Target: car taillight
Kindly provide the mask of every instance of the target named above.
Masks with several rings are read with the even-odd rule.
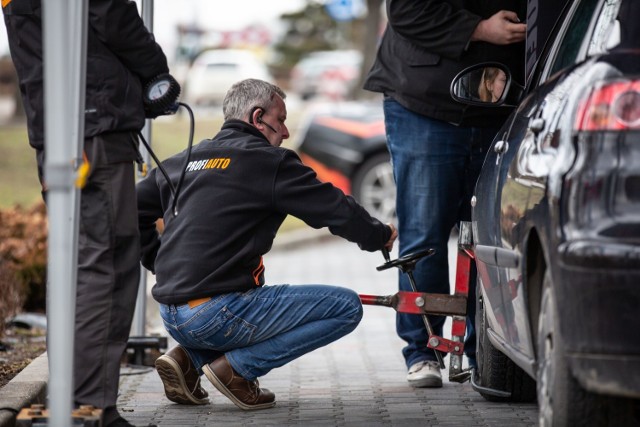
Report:
[[[593,88],[591,92],[580,104],[575,124],[575,131],[597,131],[608,130],[617,131],[640,128],[640,80],[625,80],[619,81],[602,83]]]

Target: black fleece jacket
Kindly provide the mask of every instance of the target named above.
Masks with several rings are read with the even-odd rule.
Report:
[[[89,0],[88,5],[85,119],[84,130],[86,138],[106,133],[139,131],[143,127],[145,118],[142,96],[142,86],[157,75],[169,72],[166,57],[151,33],[147,31],[134,2],[126,0]],[[30,145],[41,152],[44,148],[44,110],[42,16],[41,0],[14,0],[7,3],[3,1],[3,11],[11,55],[17,71],[27,119]],[[107,155],[111,157],[123,147],[110,146]],[[130,144],[126,144],[125,153],[130,152]]]
[[[372,251],[381,249],[391,236],[391,230],[388,226],[373,218],[352,198],[330,184],[319,182],[313,170],[303,164],[295,153],[288,149],[271,146],[266,138],[252,126],[242,121],[229,120],[213,139],[204,140],[194,147],[179,197],[177,217],[171,213],[172,196],[165,177],[155,168],[137,187],[143,265],[156,274],[157,283],[153,289],[153,297],[162,304],[177,304],[198,298],[236,291],[245,291],[265,284],[262,256],[270,250],[278,229],[288,214],[298,217],[314,228],[328,227],[331,232],[359,245],[363,250]],[[185,161],[186,151],[165,160],[163,164],[174,184],[178,182],[180,172]],[[158,218],[164,218],[164,230],[161,236],[157,233],[155,223]]]
[[[388,23],[380,44],[375,61],[364,83],[364,89],[385,94],[413,112],[435,119],[458,125],[491,127],[501,125],[512,109],[504,107],[486,107],[470,106],[454,101],[448,91],[455,76],[468,66],[487,61],[496,61],[507,65],[511,71],[513,79],[524,85],[524,42],[503,46],[499,46],[484,42],[470,42],[471,35],[481,19],[487,19],[500,10],[509,10],[517,13],[521,21],[526,22],[526,0],[386,0]]]

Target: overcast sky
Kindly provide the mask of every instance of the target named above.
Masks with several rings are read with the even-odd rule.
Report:
[[[255,23],[262,23],[270,26],[277,25],[277,19],[282,13],[299,10],[304,6],[307,0],[182,0],[178,2],[166,0],[155,0],[154,5],[154,32],[160,45],[168,52],[174,48],[173,42],[175,34],[174,29],[177,24],[195,23],[206,29],[223,30],[239,29]],[[0,55],[8,53],[7,39],[3,19],[0,23]]]

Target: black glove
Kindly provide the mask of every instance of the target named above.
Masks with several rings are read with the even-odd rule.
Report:
[[[174,114],[178,107],[177,100],[180,94],[181,89],[179,84],[169,73],[164,73],[153,78],[144,86],[143,95],[143,103],[146,118],[155,118],[161,115]]]

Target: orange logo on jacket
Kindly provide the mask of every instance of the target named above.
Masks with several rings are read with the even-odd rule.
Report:
[[[231,159],[229,158],[213,158],[211,159],[206,159],[194,161],[189,162],[186,168],[187,172],[195,171],[199,171],[207,169],[225,169],[229,166]]]

